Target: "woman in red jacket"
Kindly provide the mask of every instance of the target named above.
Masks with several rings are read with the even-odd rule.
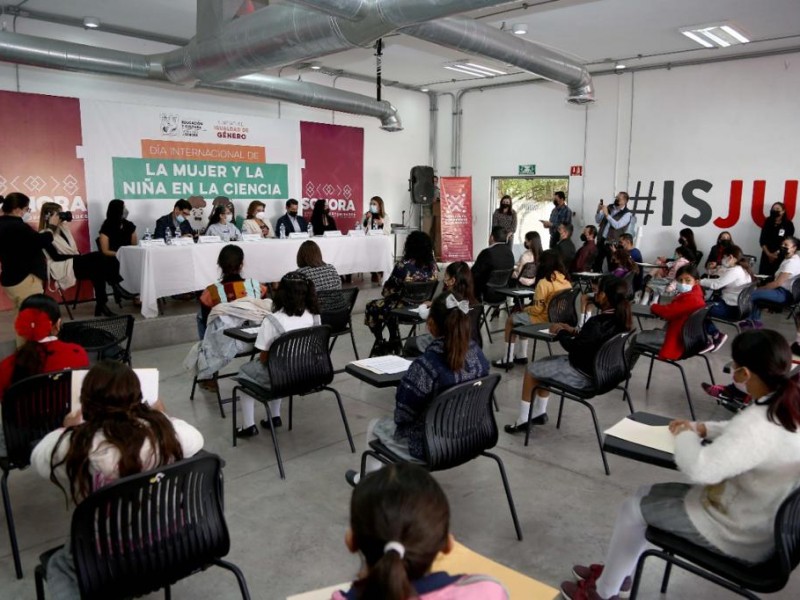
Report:
[[[676,276],[677,288],[678,293],[670,304],[654,304],[649,307],[653,314],[667,322],[666,328],[644,331],[638,335],[637,342],[648,345],[662,345],[658,357],[662,359],[673,360],[680,359],[684,351],[681,334],[682,328],[692,313],[705,306],[705,302],[702,290],[699,284],[699,276],[695,266],[691,265],[686,265],[677,270]]]

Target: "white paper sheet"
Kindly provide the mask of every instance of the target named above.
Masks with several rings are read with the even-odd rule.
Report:
[[[369,370],[379,374],[392,374],[401,373],[407,371],[412,361],[406,359],[402,357],[393,355],[375,357],[352,362],[352,364]]]
[[[675,450],[675,437],[669,430],[668,426],[654,426],[641,423],[628,418],[624,418],[616,424],[603,433],[637,444],[654,449],[673,454]]]
[[[247,328],[240,330],[244,333],[251,334],[255,334],[259,333],[260,327],[252,327],[251,328]]]
[[[133,369],[139,379],[142,391],[144,401],[151,405],[155,404],[158,400],[159,380],[159,373],[158,369],[152,368]],[[80,411],[80,391],[88,370],[72,370],[71,412]]]
[[[552,336],[556,335],[551,332],[549,327],[545,328],[544,328],[538,331],[538,333],[550,336]]]
[[[533,290],[529,290],[520,289],[516,290],[512,290],[512,294],[522,296],[531,296],[534,294]]]

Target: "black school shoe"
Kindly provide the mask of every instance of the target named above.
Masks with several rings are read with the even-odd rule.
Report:
[[[281,417],[277,416],[272,418],[272,427],[275,428],[282,427],[282,421]],[[265,418],[260,421],[262,427],[269,429],[270,427],[270,422]]]
[[[525,432],[527,430],[526,423],[521,424],[505,425],[504,429],[506,433],[513,434]],[[547,412],[537,417],[531,419],[530,422],[533,425],[544,425],[548,423],[549,419]]]
[[[248,438],[253,437],[259,434],[259,430],[255,424],[251,426],[246,428],[241,428],[237,429],[236,434],[236,438]]]

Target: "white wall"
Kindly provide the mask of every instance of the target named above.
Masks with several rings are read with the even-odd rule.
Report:
[[[428,97],[424,94],[389,88],[384,89],[383,96],[397,107],[405,128],[402,132],[389,133],[381,130],[379,119],[308,108],[257,97],[183,88],[165,83],[155,83],[117,77],[83,74],[28,67],[19,67],[19,88],[15,66],[0,62],[0,89],[34,93],[199,110],[206,110],[285,119],[310,121],[362,127],[365,133],[364,196],[365,205],[371,195],[382,195],[393,221],[400,222],[402,210],[409,211],[408,179],[410,167],[428,163]],[[61,39],[147,54],[171,49],[161,44],[137,41],[97,31],[91,32],[51,24],[19,19],[16,26],[18,33]],[[338,78],[336,87],[374,97],[375,85]],[[304,75],[304,80],[331,86],[332,78],[322,75]],[[88,199],[89,203],[107,203],[113,196],[113,190],[109,190],[106,197]],[[289,190],[293,197],[302,197],[301,189]],[[90,223],[95,229],[99,224]]]

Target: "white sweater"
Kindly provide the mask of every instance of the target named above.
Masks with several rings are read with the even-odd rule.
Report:
[[[94,436],[92,448],[89,455],[90,467],[94,482],[93,489],[97,490],[119,478],[118,467],[120,456],[116,447],[106,443],[103,433],[99,431]],[[64,432],[65,428],[60,428],[46,435],[34,448],[31,457],[31,464],[42,477],[49,479],[51,471],[51,459],[59,439]],[[170,418],[183,452],[184,458],[189,458],[201,450],[204,442],[202,434],[193,426],[180,419]],[[140,452],[143,468],[147,470],[155,467],[155,457],[149,442],[145,441]],[[69,447],[70,440],[68,436],[60,445],[54,462],[60,462],[64,457]],[[69,490],[69,484],[63,464],[55,474],[65,489]]]
[[[742,289],[753,282],[747,272],[740,265],[733,266],[735,267],[719,270],[720,274],[718,278],[710,279],[712,278],[700,279],[700,285],[704,288],[715,290],[722,290],[722,301],[729,306],[738,307],[738,297]]]
[[[691,431],[684,431],[676,437],[675,460],[680,470],[696,483],[685,498],[685,507],[693,524],[706,539],[726,554],[753,563],[765,560],[774,549],[774,520],[781,503],[800,483],[800,432],[792,433],[767,418],[767,406],[755,403],[728,421],[706,423],[707,437],[714,442],[703,446],[701,438]]]

